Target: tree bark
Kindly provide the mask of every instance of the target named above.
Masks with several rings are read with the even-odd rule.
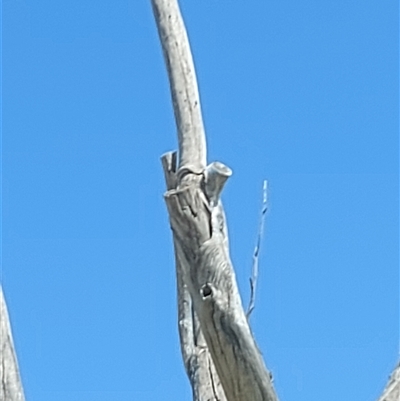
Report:
[[[0,401],[24,401],[24,396],[21,382],[19,372],[16,355],[14,349],[12,335],[7,308],[3,294],[2,286],[0,284],[0,353],[1,351],[0,360]]]
[[[233,268],[229,255],[227,229],[220,194],[232,170],[218,161],[206,166],[206,144],[195,72],[185,27],[176,0],[151,0],[167,68],[178,133],[179,151],[177,160],[176,153],[167,153],[162,159],[168,190],[165,196],[173,234],[177,268],[178,298],[178,315],[183,359],[192,385],[195,400],[220,400],[221,398],[213,388],[221,385],[227,401],[273,401],[277,400],[268,371],[255,342],[242,306]],[[204,337],[205,343],[201,347],[207,358],[198,360],[195,366],[190,362],[203,353],[195,353],[193,345],[199,346],[198,340]],[[199,387],[200,378],[206,378],[200,394],[195,388]],[[204,396],[203,391],[212,396]]]
[[[183,265],[178,256],[178,245],[174,238],[174,243],[176,262],[177,292],[178,308],[178,322],[181,350],[186,372],[189,378],[192,388],[193,400],[198,401],[227,401],[209,351],[204,339],[188,289],[183,278]],[[173,190],[176,186],[177,152],[170,152],[162,157],[162,161],[168,190]]]

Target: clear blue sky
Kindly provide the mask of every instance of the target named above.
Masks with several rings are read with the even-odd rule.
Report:
[[[248,284],[259,217],[263,178],[269,181],[270,201],[260,265],[259,293],[251,323],[282,401],[373,401],[380,394],[399,354],[398,71],[398,1],[312,0],[181,0],[196,62],[209,145],[209,160],[221,160],[235,171],[223,194],[230,232],[231,252],[244,302],[248,304]],[[182,366],[177,333],[174,261],[167,214],[162,195],[165,189],[159,156],[177,146],[167,78],[149,0],[3,0],[2,243],[2,281],[9,308],[27,401],[134,401],[191,400],[191,391]]]

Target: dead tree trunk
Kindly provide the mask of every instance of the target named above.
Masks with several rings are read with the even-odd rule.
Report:
[[[178,5],[177,0],[151,0],[168,72],[178,134],[179,152],[165,154],[162,159],[168,190],[165,197],[173,233],[177,268],[179,325],[183,358],[192,385],[195,400],[262,401],[273,401],[277,400],[268,372],[255,342],[242,306],[233,268],[229,257],[228,240],[224,213],[220,198],[221,191],[232,170],[218,161],[207,165],[205,138],[195,72],[187,36]],[[221,384],[223,389],[224,398],[220,389]],[[205,342],[197,342],[204,337]]]
[[[165,154],[162,159],[167,187],[165,198],[170,218],[175,250],[178,297],[178,319],[182,353],[184,364],[192,386],[194,401],[278,401],[268,371],[258,350],[241,303],[234,272],[229,255],[227,229],[220,194],[225,183],[232,171],[221,163],[216,162],[206,165],[206,144],[195,72],[186,31],[180,13],[177,0],[151,0],[168,71],[178,133],[179,151]],[[25,401],[15,355],[7,309],[0,285],[0,401]],[[400,365],[394,371],[379,401],[398,401],[400,392]]]
[[[0,361],[0,401],[24,401],[24,396],[17,363],[17,359],[15,354],[9,318],[5,301],[1,285],[0,286],[0,354],[1,352]]]

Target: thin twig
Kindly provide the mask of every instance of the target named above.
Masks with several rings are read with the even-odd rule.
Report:
[[[251,291],[250,296],[250,300],[248,310],[246,315],[247,315],[248,320],[255,307],[255,299],[257,282],[258,278],[259,264],[259,255],[263,236],[264,230],[264,226],[265,216],[268,208],[267,197],[267,182],[268,181],[264,180],[263,185],[263,197],[262,208],[261,212],[259,229],[257,237],[256,244],[254,251],[253,258],[252,275],[250,279],[250,289]]]

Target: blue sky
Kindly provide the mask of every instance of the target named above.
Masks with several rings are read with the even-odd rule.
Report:
[[[236,0],[180,1],[193,47],[208,138],[209,159],[225,162],[235,172],[225,188],[224,199],[230,233],[231,253],[244,302],[248,305],[249,279],[261,205],[262,180],[269,181],[269,208],[261,257],[256,310],[252,316],[252,328],[271,372],[281,401],[376,400],[399,356],[398,69],[398,5],[396,1]],[[168,83],[149,0],[88,1],[3,0],[2,95],[2,282],[8,303],[25,391],[28,401],[131,401],[190,400],[192,394],[182,366],[177,333],[174,261],[167,214],[162,195],[165,189],[159,155],[177,147]]]

